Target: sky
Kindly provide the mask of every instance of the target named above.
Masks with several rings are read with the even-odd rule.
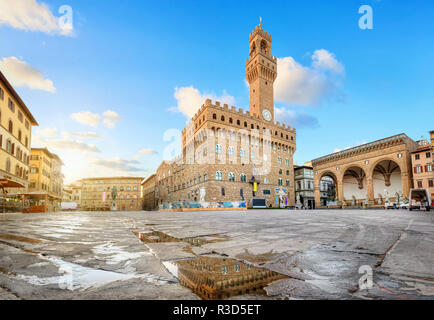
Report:
[[[150,176],[166,156],[172,133],[183,129],[186,123],[207,98],[249,110],[249,92],[245,77],[245,62],[249,52],[249,35],[262,18],[262,27],[272,35],[272,54],[278,58],[278,76],[275,83],[275,119],[297,129],[297,150],[293,158],[299,164],[347,148],[404,132],[415,140],[428,137],[428,131],[434,130],[434,36],[434,1],[376,0],[346,1],[297,0],[257,1],[227,0],[211,1],[160,1],[16,0],[0,0],[0,69],[13,85],[39,123],[32,131],[32,147],[47,147],[62,158],[66,184],[84,177],[109,176]],[[364,4],[372,9],[372,20],[367,20],[367,11],[358,12]],[[363,24],[372,21],[372,28],[361,28],[359,22]]]

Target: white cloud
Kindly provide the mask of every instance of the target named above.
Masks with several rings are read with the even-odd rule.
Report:
[[[69,134],[79,138],[86,139],[101,139],[102,137],[96,133],[94,132],[73,132]]]
[[[344,74],[344,67],[338,62],[333,54],[323,49],[315,51],[312,57],[312,66],[303,66],[291,57],[279,58],[277,61],[278,73],[274,88],[275,90],[275,101],[282,102],[298,105],[318,105],[326,98],[334,94],[340,86],[341,79]]]
[[[83,142],[78,141],[69,139],[60,139],[48,140],[36,135],[32,137],[32,145],[38,145],[42,147],[46,147],[49,149],[61,149],[72,150],[76,151],[83,152],[99,153],[100,151],[95,145],[91,144],[87,144]]]
[[[120,171],[125,172],[135,172],[144,171],[144,170],[136,166],[140,163],[138,160],[130,160],[118,158],[113,158],[115,159],[99,159],[92,162],[93,165],[102,167],[108,169]]]
[[[229,95],[224,91],[221,96],[217,96],[214,94],[200,93],[200,91],[194,87],[190,86],[191,87],[176,87],[174,96],[178,103],[176,107],[169,109],[172,111],[180,112],[184,114],[187,118],[192,118],[205,101],[206,99],[210,99],[214,101],[219,101],[223,104],[227,104],[231,106],[235,104],[235,98]]]
[[[36,134],[46,137],[53,138],[57,136],[57,129],[55,128],[46,128],[44,129],[38,129],[36,130]]]
[[[316,50],[312,56],[313,64],[312,62],[313,67],[320,69],[327,70],[340,74],[344,74],[344,68],[342,64],[337,61],[334,54],[324,49],[319,49],[321,50]]]
[[[104,116],[103,122],[107,128],[114,128],[116,123],[117,122],[121,120],[122,118],[119,114],[114,111],[110,110],[103,112],[103,118]]]
[[[99,114],[96,114],[89,111],[84,111],[80,112],[71,114],[71,118],[80,123],[83,124],[95,127],[96,126],[100,123],[101,117]]]
[[[24,61],[12,56],[13,57],[5,57],[0,60],[0,69],[6,76],[13,86],[20,87],[27,87],[33,90],[38,90],[47,91],[53,93],[57,90],[50,79],[45,79],[40,71],[35,68],[30,66]]]
[[[151,149],[141,149],[139,152],[139,153],[147,155],[150,155],[157,154],[157,152],[155,150]]]
[[[49,34],[72,35],[72,24],[62,23],[65,18],[55,17],[47,5],[43,3],[39,3],[35,0],[0,0],[0,25],[7,25],[17,29],[29,31],[39,31]]]
[[[300,128],[304,127],[315,128],[319,126],[317,118],[304,113],[298,113],[291,109],[283,108],[279,108],[275,107],[275,115],[276,121],[289,125],[294,128]]]

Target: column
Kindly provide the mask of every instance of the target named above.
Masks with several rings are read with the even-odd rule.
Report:
[[[401,172],[401,179],[403,198],[408,200],[410,191],[411,185],[411,180],[408,175],[407,172]]]
[[[371,206],[372,206],[375,204],[374,199],[374,192],[373,177],[371,176],[366,179],[367,184],[366,188],[367,187],[368,205]]]
[[[314,190],[315,204],[315,208],[320,208],[321,206],[321,200],[320,185],[320,181],[316,179],[315,180]]]

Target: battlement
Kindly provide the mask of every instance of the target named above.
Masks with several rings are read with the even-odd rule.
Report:
[[[264,122],[259,115],[255,116],[251,115],[249,111],[245,111],[241,108],[237,108],[231,105],[230,110],[228,104],[223,104],[219,101],[214,101],[214,104],[211,99],[207,99],[192,119],[193,122],[197,120],[199,116],[203,113],[206,108],[213,108],[238,115],[248,119]],[[276,128],[296,134],[296,129],[281,123],[278,121],[272,124]]]
[[[270,34],[262,28],[261,24],[260,24],[256,26],[256,27],[253,31],[249,36],[249,41],[252,41],[255,36],[259,34],[260,35],[264,38],[271,42],[271,34]]]

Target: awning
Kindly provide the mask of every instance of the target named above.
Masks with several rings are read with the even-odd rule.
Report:
[[[0,187],[5,188],[23,188],[26,186],[16,181],[9,180],[5,179],[0,179]]]

